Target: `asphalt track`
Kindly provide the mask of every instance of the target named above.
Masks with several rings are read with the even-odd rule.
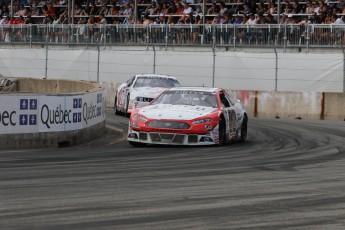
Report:
[[[248,142],[231,144],[223,147],[178,147],[151,146],[143,148],[135,148],[128,145],[123,139],[129,118],[113,115],[112,111],[108,111],[107,123],[109,127],[107,135],[86,145],[52,150],[36,150],[4,151],[0,152],[0,229],[168,229],[345,229],[345,121],[316,121],[249,118]]]

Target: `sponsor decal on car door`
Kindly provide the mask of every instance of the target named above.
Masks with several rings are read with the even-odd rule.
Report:
[[[228,139],[232,139],[235,137],[236,133],[236,124],[237,126],[236,112],[232,106],[231,102],[230,101],[225,95],[224,93],[220,93],[220,99],[223,106],[224,115],[226,122],[226,133],[228,137]]]

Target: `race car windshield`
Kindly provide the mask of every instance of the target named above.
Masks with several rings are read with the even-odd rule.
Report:
[[[151,104],[154,105],[161,104],[182,105],[201,106],[217,108],[218,107],[217,103],[216,94],[210,93],[211,92],[193,91],[165,91]]]
[[[179,82],[175,79],[169,78],[149,77],[139,77],[136,81],[133,87],[135,88],[144,87],[156,87],[167,88],[178,87],[180,86]]]

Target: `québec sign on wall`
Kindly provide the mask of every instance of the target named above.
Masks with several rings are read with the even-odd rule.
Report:
[[[43,132],[71,131],[89,127],[105,120],[105,90],[87,94],[75,95],[51,96],[41,95],[43,96],[18,95],[14,96],[4,95],[0,95],[0,134],[30,133]]]

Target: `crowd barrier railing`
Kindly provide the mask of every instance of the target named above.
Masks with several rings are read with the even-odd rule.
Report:
[[[289,24],[241,25],[217,25],[209,24],[203,25],[185,24],[181,25],[171,24],[156,24],[146,25],[124,24],[90,25],[68,24],[57,25],[49,24],[30,24],[28,25],[23,24],[19,25],[0,25],[0,44],[12,43],[31,44],[54,44],[77,45],[161,45],[169,46],[174,45],[186,46],[188,45],[195,46],[228,46],[239,47],[243,46],[264,47],[270,46],[279,47],[328,47],[341,46],[345,44],[345,25],[328,25],[322,24],[318,25],[312,24],[307,25]]]

